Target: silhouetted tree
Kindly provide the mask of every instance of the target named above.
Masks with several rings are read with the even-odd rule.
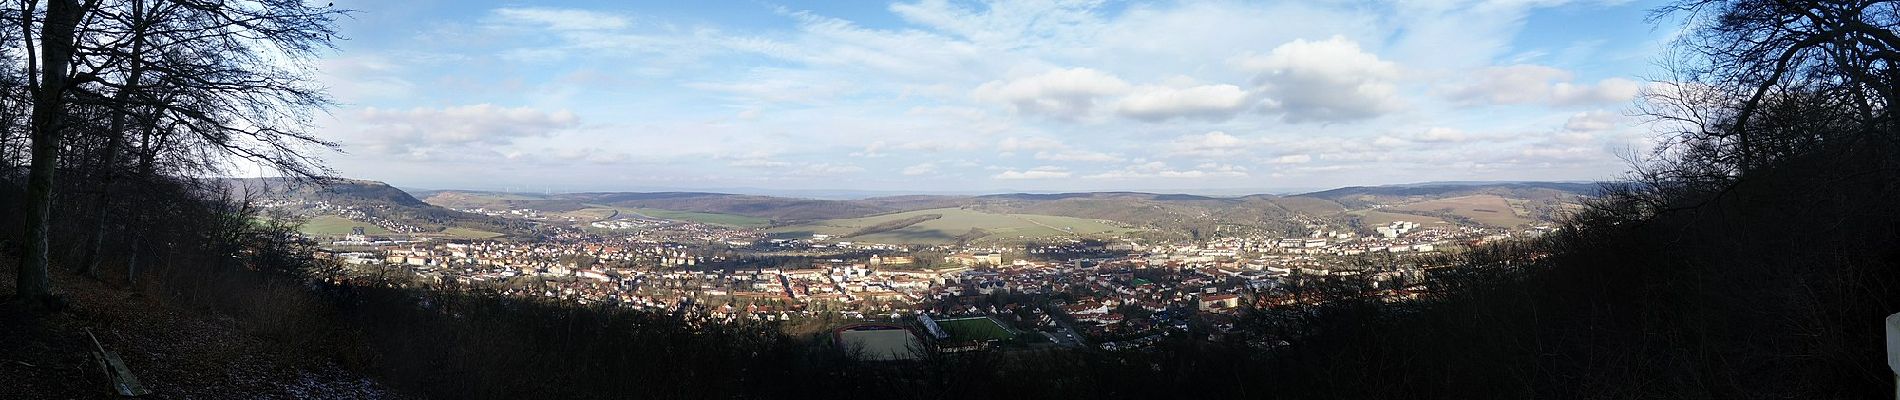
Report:
[[[81,211],[97,219],[85,242],[81,270],[90,273],[99,262],[110,228],[107,217],[116,179],[130,169],[135,187],[150,186],[156,174],[199,175],[221,172],[231,157],[246,159],[296,177],[315,178],[326,173],[311,149],[336,147],[308,132],[309,115],[328,106],[328,99],[305,72],[308,58],[329,47],[334,37],[332,19],[343,11],[298,0],[88,0],[51,0],[42,19],[33,10],[36,2],[28,1],[19,15],[23,32],[39,26],[38,53],[27,49],[29,75],[34,75],[31,124],[32,158],[23,223],[27,237],[21,264],[20,296],[43,297],[47,292],[48,237],[55,171],[64,167],[89,166],[93,199]],[[62,147],[73,147],[66,134],[83,129],[89,152],[73,153],[70,165],[60,166]],[[121,166],[122,154],[137,154],[136,167]],[[108,121],[84,126],[62,123],[69,119]],[[73,119],[77,112],[104,118]],[[138,136],[137,150],[127,146],[134,135]]]
[[[32,144],[30,170],[26,190],[24,226],[25,237],[17,281],[17,297],[29,300],[43,300],[50,296],[48,235],[54,185],[63,127],[61,123],[65,112],[66,94],[70,88],[68,70],[74,55],[74,38],[83,10],[77,0],[49,0],[44,22],[41,26],[36,66],[34,53],[29,48],[29,70],[37,69],[38,76],[32,87],[35,94],[31,119]],[[33,13],[22,13],[22,18],[31,18]]]

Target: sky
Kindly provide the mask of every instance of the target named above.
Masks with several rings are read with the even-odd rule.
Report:
[[[338,0],[334,4],[357,12],[338,26],[346,39],[311,65],[339,104],[317,120],[316,132],[344,147],[321,157],[340,175],[417,188],[568,192],[732,188],[948,192],[1128,190],[1194,192],[1248,192],[1455,180],[1604,180],[1622,176],[1630,155],[1648,151],[1655,136],[1628,113],[1676,28],[1646,21],[1651,4],[1637,1],[1494,0],[1229,2],[1019,1],[626,2],[620,1]]]

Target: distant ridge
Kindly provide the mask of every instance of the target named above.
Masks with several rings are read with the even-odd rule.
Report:
[[[1295,196],[1330,198],[1351,195],[1378,195],[1401,196],[1439,195],[1448,193],[1468,191],[1546,189],[1584,195],[1597,195],[1601,189],[1601,183],[1549,182],[1518,182],[1492,183],[1436,182],[1431,183],[1373,186],[1353,186],[1301,194]]]
[[[1599,184],[1580,182],[1513,182],[1433,182],[1399,185],[1346,187],[1294,195],[1255,194],[1227,197],[1189,194],[1122,191],[1043,193],[1018,192],[976,195],[897,195],[848,200],[836,200],[692,191],[543,193],[512,193],[456,190],[432,190],[424,202],[453,209],[531,209],[546,212],[565,212],[595,207],[639,208],[763,218],[778,226],[933,209],[952,208],[989,213],[1043,215],[1114,221],[1159,232],[1177,232],[1191,235],[1236,229],[1255,229],[1270,232],[1301,232],[1305,227],[1298,215],[1333,220],[1353,218],[1341,214],[1381,204],[1389,205],[1482,194],[1553,205],[1598,193]]]
[[[464,228],[506,234],[522,234],[532,230],[532,224],[503,218],[459,211],[426,202],[413,196],[408,192],[378,181],[339,178],[308,181],[283,178],[223,178],[229,193],[237,199],[301,201],[307,203],[321,202],[340,207],[347,207],[363,213],[367,216],[385,219],[421,228],[428,232],[438,232],[453,228]],[[314,216],[327,211],[299,207],[290,211],[307,216]]]

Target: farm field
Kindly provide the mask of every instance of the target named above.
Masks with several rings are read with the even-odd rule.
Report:
[[[607,219],[642,218],[694,222],[744,228],[761,228],[771,225],[771,220],[764,218],[727,214],[681,211],[645,208],[616,207],[589,203],[587,208],[553,214],[577,218],[584,222],[590,222]]]
[[[503,234],[499,233],[475,229],[458,227],[450,227],[441,232],[445,234],[456,237],[474,239],[488,239],[503,236]]]
[[[680,220],[745,228],[761,228],[770,225],[771,221],[765,218],[727,214],[681,211],[646,208],[617,208],[624,213],[632,213],[658,219]]]
[[[858,218],[823,220],[805,224],[774,228],[767,232],[783,237],[799,237],[814,234],[824,234],[852,241],[898,244],[943,244],[956,242],[958,236],[967,234],[973,229],[980,229],[988,234],[983,238],[988,240],[1033,239],[1068,236],[1085,236],[1126,233],[1137,231],[1108,221],[1046,215],[989,213],[953,208],[939,208],[887,214]],[[898,228],[846,238],[842,238],[878,224],[887,224],[907,219],[916,219],[921,221]],[[936,214],[941,218],[925,219]]]
[[[1502,227],[1511,227],[1535,222],[1531,219],[1519,215],[1507,199],[1496,195],[1472,195],[1417,202],[1390,207],[1390,210],[1420,212],[1442,212],[1448,210],[1451,214],[1468,218],[1480,224]]]
[[[1361,210],[1348,213],[1360,216],[1362,224],[1367,227],[1383,226],[1398,221],[1405,221],[1417,223],[1426,228],[1437,226],[1443,226],[1450,225],[1450,223],[1435,217],[1371,210]]]
[[[325,215],[314,217],[297,228],[299,231],[309,235],[326,236],[340,236],[352,234],[352,227],[360,226],[365,228],[365,234],[390,234],[388,230],[378,226],[364,222],[349,219],[333,215]]]

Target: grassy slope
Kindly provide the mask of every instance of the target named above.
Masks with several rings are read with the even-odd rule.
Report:
[[[744,228],[761,228],[771,225],[771,220],[765,218],[728,214],[668,210],[648,208],[614,207],[605,205],[589,204],[587,208],[564,212],[556,213],[565,216],[579,218],[584,222],[590,222],[601,220],[645,217],[649,218],[679,221],[685,221]]]
[[[794,236],[808,235],[813,233],[843,236],[872,225],[930,214],[941,214],[943,218],[925,221],[899,229],[860,236],[852,240],[877,243],[938,244],[955,242],[955,237],[975,229],[986,230],[991,238],[1004,239],[1025,238],[1034,239],[1065,236],[1105,234],[1127,232],[1131,230],[1101,221],[1079,218],[1025,214],[1000,214],[950,208],[941,208],[888,214],[859,218],[824,220],[803,224],[772,229],[772,233]]]
[[[333,215],[315,216],[299,227],[299,231],[309,235],[330,236],[349,235],[352,231],[352,227],[362,226],[367,234],[389,234],[389,231],[379,226],[365,222],[353,220]]]
[[[461,227],[448,227],[442,233],[457,237],[473,239],[488,239],[503,236],[505,235],[501,233]]]
[[[1482,224],[1494,226],[1508,227],[1532,223],[1531,219],[1519,216],[1505,198],[1495,195],[1473,195],[1432,200],[1395,206],[1389,209],[1396,211],[1437,212],[1441,210],[1450,209],[1451,214],[1465,217]]]
[[[1397,221],[1408,221],[1417,223],[1426,228],[1450,224],[1441,219],[1433,217],[1373,210],[1360,210],[1349,213],[1360,216],[1363,224],[1368,227],[1384,226]]]
[[[711,224],[750,228],[758,228],[769,226],[771,221],[765,218],[727,214],[668,210],[648,208],[624,208],[618,208],[624,213],[629,212],[654,218],[673,220],[683,220]]]

